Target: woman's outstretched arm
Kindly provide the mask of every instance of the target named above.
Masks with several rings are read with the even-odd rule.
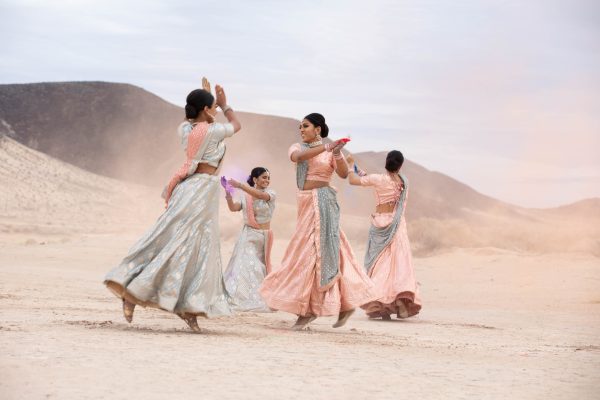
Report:
[[[348,155],[346,159],[348,167],[348,180],[351,185],[362,186],[361,181],[361,177],[354,171],[355,161],[352,155],[350,155],[352,154]],[[363,173],[364,175],[364,171],[362,171]]]
[[[343,179],[347,178],[349,170],[348,165],[341,151],[345,144],[347,143],[342,140],[340,140],[335,142],[334,141],[335,145],[332,150],[333,155],[335,162],[335,170],[338,176]]]
[[[228,206],[229,210],[233,212],[241,211],[242,207],[241,208],[241,203],[234,202],[232,198],[232,196],[227,193],[226,195],[226,199]]]
[[[290,157],[292,161],[296,163],[305,161],[314,157],[320,154],[326,150],[324,145],[320,145],[315,147],[303,150],[299,150],[292,153]]]
[[[247,184],[238,182],[234,179],[229,179],[229,184],[234,187],[238,188],[251,195],[252,197],[263,200],[268,201],[270,200],[270,196],[267,192],[259,190]]]

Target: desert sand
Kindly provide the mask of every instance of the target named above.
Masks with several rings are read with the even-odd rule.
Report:
[[[485,398],[490,399],[598,399],[600,362],[600,267],[598,259],[580,254],[531,256],[490,249],[463,250],[416,260],[416,268],[425,304],[421,314],[409,320],[371,321],[358,311],[342,329],[332,329],[333,318],[317,319],[305,333],[288,330],[295,318],[285,313],[243,314],[236,317],[199,320],[204,333],[192,334],[176,316],[155,309],[137,309],[133,324],[129,324],[121,317],[120,302],[101,285],[103,274],[118,262],[137,235],[82,235],[61,243],[0,245],[0,390],[3,399],[197,398],[208,399],[262,399],[303,398],[328,399],[395,399],[405,396],[429,399]],[[277,241],[275,259],[279,260],[286,241]],[[225,259],[232,250],[231,241],[221,248]]]

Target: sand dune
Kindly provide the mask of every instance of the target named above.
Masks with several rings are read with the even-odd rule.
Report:
[[[126,183],[91,173],[28,148],[4,135],[0,140],[0,221],[2,240],[19,240],[47,235],[65,238],[75,234],[99,232],[117,232],[131,230],[147,221],[148,215],[160,204],[153,189]]]

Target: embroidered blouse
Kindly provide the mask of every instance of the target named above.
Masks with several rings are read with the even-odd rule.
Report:
[[[369,174],[360,178],[361,186],[373,186],[375,190],[375,196],[377,205],[389,203],[396,203],[400,197],[402,184],[393,180],[390,174]]]
[[[327,152],[325,151],[312,158],[308,159],[308,173],[305,180],[329,182],[335,169],[336,163],[332,152]],[[297,151],[301,151],[302,149],[300,143],[295,143],[289,148],[288,155],[291,161],[292,154]]]

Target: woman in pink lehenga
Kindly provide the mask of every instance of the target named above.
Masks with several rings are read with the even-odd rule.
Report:
[[[351,185],[364,186],[374,186],[377,204],[375,212],[372,216],[372,224],[370,229],[364,265],[367,272],[377,287],[381,297],[376,300],[361,306],[371,318],[391,319],[390,314],[396,314],[398,318],[406,318],[418,314],[421,308],[421,303],[413,270],[411,253],[404,215],[408,190],[408,180],[399,172],[404,160],[402,153],[394,150],[388,153],[385,166],[386,172],[382,174],[367,174],[358,168],[350,155],[349,163],[354,165],[349,174],[349,181]]]
[[[300,330],[319,316],[339,315],[334,327],[343,326],[357,307],[378,297],[373,284],[356,261],[352,250],[344,234],[339,227],[339,207],[336,197],[336,191],[328,185],[334,171],[344,179],[348,173],[348,166],[341,151],[346,141],[342,139],[324,145],[321,139],[329,134],[323,115],[314,113],[305,117],[300,126],[302,142],[291,146],[289,150],[289,158],[297,166],[297,198],[298,208],[296,229],[285,253],[281,267],[267,275],[260,290],[261,295],[270,308],[295,314],[299,316],[292,329]]]

